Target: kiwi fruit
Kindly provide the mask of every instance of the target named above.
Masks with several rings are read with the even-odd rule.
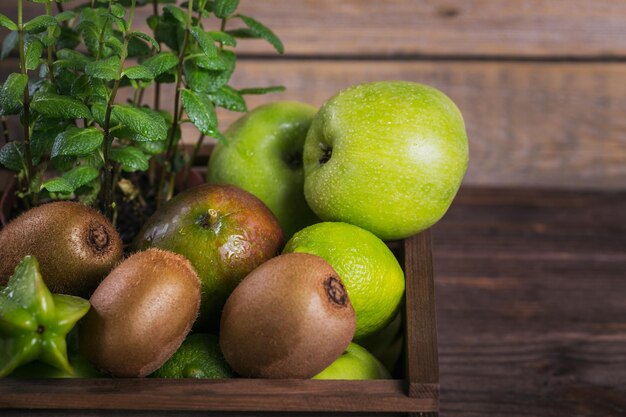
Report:
[[[83,204],[71,202],[54,202],[39,206],[27,211],[8,224],[0,233],[0,286],[6,285],[17,264],[27,255],[35,256],[39,262],[45,283],[52,292],[88,297],[112,268],[123,258],[123,244],[115,228],[102,214]]]
[[[150,249],[132,255],[118,266],[103,280],[90,299],[92,308],[82,321],[79,334],[79,345],[82,354],[101,371],[117,377],[143,377],[160,368],[181,345],[197,317],[200,304],[200,280],[187,259],[180,255],[159,249]]]
[[[321,257],[303,253],[289,253],[269,260],[251,272],[235,289],[226,302],[221,319],[219,342],[226,360],[235,372],[245,377],[278,378],[310,378],[323,370],[339,357],[352,340],[356,325],[355,314],[342,281],[334,269]]]

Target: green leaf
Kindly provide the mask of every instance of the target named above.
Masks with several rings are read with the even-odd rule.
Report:
[[[110,10],[113,15],[119,18],[123,18],[125,15],[125,9],[124,7],[117,4],[113,4],[110,6]]]
[[[153,72],[148,68],[142,65],[132,66],[127,68],[123,71],[123,75],[124,75],[130,79],[151,80],[154,78]]]
[[[23,154],[23,144],[16,142],[9,142],[0,149],[0,164],[13,171],[19,172],[24,169]]]
[[[143,66],[148,68],[152,72],[155,77],[173,68],[177,65],[179,60],[177,56],[170,52],[161,52],[149,58],[143,62]]]
[[[181,94],[183,107],[189,118],[198,129],[204,134],[209,135],[217,129],[218,122],[214,107],[209,98],[204,94],[184,89]]]
[[[153,52],[152,48],[142,40],[137,37],[131,37],[129,41],[128,48],[128,58],[143,57],[152,56]]]
[[[70,88],[70,93],[74,98],[85,101],[92,93],[92,84],[90,79],[86,75],[82,74],[79,77],[75,77]]]
[[[283,86],[271,86],[269,87],[248,88],[240,89],[239,92],[242,95],[259,95],[276,92],[281,92],[285,91],[285,87]]]
[[[66,179],[59,177],[49,179],[42,184],[41,188],[53,193],[57,193],[68,194],[74,192],[74,188],[71,183],[69,183]]]
[[[106,59],[92,62],[85,66],[85,70],[86,74],[92,77],[102,79],[106,81],[117,80],[118,78],[118,71],[120,63],[120,58],[116,56],[113,56]]]
[[[205,70],[201,68],[192,60],[185,61],[183,68],[187,84],[191,90],[201,92],[210,92],[215,91],[227,84],[234,70],[236,58],[234,53],[230,51],[224,50],[219,52],[218,59],[222,59],[227,68],[223,70]]]
[[[239,4],[239,0],[215,0],[214,11],[215,15],[219,18],[226,18],[230,16],[237,8]]]
[[[225,85],[218,90],[214,92],[207,93],[207,95],[215,105],[225,108],[229,110],[240,112],[246,112],[247,110],[246,102],[242,96],[238,91],[227,85]]]
[[[209,31],[208,34],[209,35],[216,41],[220,42],[221,43],[225,46],[230,46],[235,47],[237,44],[236,38],[233,36],[225,32],[217,31]]]
[[[122,170],[126,172],[145,171],[149,168],[149,157],[140,150],[134,147],[128,146],[126,147],[112,148],[110,152],[110,159],[120,164]]]
[[[226,33],[236,38],[245,39],[257,39],[260,37],[254,32],[248,28],[239,28],[235,29],[227,30]]]
[[[18,31],[12,31],[3,39],[1,52],[0,53],[0,59],[5,59],[16,46],[18,42]]]
[[[59,59],[53,65],[64,68],[68,68],[80,71],[84,71],[86,66],[92,62],[91,58],[84,55],[80,53],[70,49],[61,49],[56,52],[56,54]]]
[[[59,13],[53,17],[59,22],[59,23],[73,19],[76,17],[76,12],[72,11],[65,11],[60,13]]]
[[[165,140],[167,133],[167,126],[162,116],[157,112],[144,108],[140,108],[129,105],[113,105],[112,115],[124,125],[141,136],[155,140]]]
[[[104,135],[102,131],[94,127],[82,128],[78,128],[72,126],[58,135],[55,140],[51,153],[52,158],[63,156],[80,156],[87,155],[99,148],[102,144]]]
[[[106,39],[105,44],[107,46],[112,50],[114,54],[119,55],[121,55],[123,50],[123,44],[120,40],[113,36]]]
[[[33,98],[31,104],[31,108],[35,111],[49,118],[66,119],[75,119],[82,118],[91,119],[92,117],[88,107],[82,102],[73,98],[65,96],[49,93],[38,93]]]
[[[12,31],[16,31],[18,29],[16,23],[15,23],[9,18],[3,14],[0,14],[0,26],[4,27]]]
[[[99,177],[99,170],[93,167],[89,166],[78,166],[67,172],[62,175],[62,178],[66,180],[73,188],[75,190],[83,186],[88,184],[94,180]]]
[[[166,151],[167,147],[167,141],[152,141],[148,142],[138,142],[134,145],[144,153],[150,155],[155,155],[162,154]]]
[[[137,31],[133,31],[130,35],[140,39],[141,39],[149,43],[153,46],[156,51],[160,51],[160,47],[157,41],[149,35],[142,32]]]
[[[33,164],[38,164],[43,156],[50,153],[56,137],[60,133],[64,131],[66,127],[64,124],[60,124],[56,121],[48,119],[42,119],[38,119],[33,128],[33,132],[30,138],[30,144]]]
[[[284,54],[284,47],[282,41],[267,27],[261,23],[254,19],[248,16],[240,14],[238,14],[234,17],[239,17],[254,34],[270,43],[280,54]]]
[[[28,82],[28,77],[24,74],[12,73],[7,78],[0,92],[0,115],[4,115],[17,114],[21,111],[23,103],[24,91]]]
[[[193,26],[189,28],[190,32],[199,44],[202,50],[208,58],[217,58],[217,48],[212,38],[198,26]]]
[[[61,26],[60,30],[61,32],[56,45],[57,50],[66,48],[69,49],[74,49],[80,44],[81,40],[79,33],[71,28],[67,27]]]
[[[33,33],[38,32],[46,28],[51,26],[55,26],[59,23],[57,21],[54,17],[47,15],[40,15],[25,23],[23,27],[26,32]]]
[[[43,49],[43,44],[40,40],[33,36],[32,36],[27,39],[25,47],[25,62],[27,70],[32,70],[36,69],[39,65],[41,56]]]
[[[187,17],[185,12],[178,7],[172,5],[168,5],[163,8],[163,12],[170,15],[171,16],[179,22],[185,25]]]

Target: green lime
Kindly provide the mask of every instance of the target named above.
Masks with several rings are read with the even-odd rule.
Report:
[[[188,336],[181,346],[165,364],[151,375],[152,377],[169,378],[185,378],[218,379],[229,378],[233,377],[233,373],[224,359],[218,343],[218,337],[208,334],[193,334]]]
[[[385,379],[390,379],[391,377],[388,371],[380,361],[379,361],[364,348],[352,342],[346,349],[343,354],[322,372],[313,377],[313,379],[352,380]]]
[[[383,241],[370,232],[350,224],[338,222],[325,222],[310,226],[296,233],[287,244],[283,252],[302,252],[317,255],[326,260],[336,271],[343,281],[356,314],[357,323],[355,335],[355,339],[362,338],[383,328],[394,318],[402,301],[405,287],[404,274],[396,258]]]

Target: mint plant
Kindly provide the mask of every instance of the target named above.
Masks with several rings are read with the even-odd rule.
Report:
[[[42,14],[28,21],[23,21],[23,0],[19,0],[17,21],[0,14],[0,25],[10,31],[4,38],[0,58],[5,58],[16,51],[20,62],[19,71],[8,76],[0,91],[0,115],[2,121],[4,144],[0,149],[0,165],[15,171],[19,186],[18,196],[24,209],[48,200],[74,199],[101,209],[109,217],[115,221],[120,195],[143,204],[151,191],[158,204],[173,196],[175,175],[182,171],[187,175],[206,137],[226,141],[220,130],[215,108],[220,107],[239,112],[247,111],[245,95],[281,91],[282,87],[235,89],[229,83],[236,66],[235,48],[240,39],[265,38],[280,54],[284,52],[282,43],[271,30],[251,17],[237,13],[239,0],[191,0],[176,6],[176,0],[92,0],[71,10],[63,10],[62,1],[56,1],[56,13],[53,13],[52,0],[32,0],[42,4]],[[181,126],[191,122],[200,132],[191,155],[182,154],[180,144]],[[136,8],[152,5],[153,14],[147,20],[151,35],[133,29]],[[173,108],[160,108],[161,84],[174,83]],[[19,117],[23,130],[22,138],[13,138],[7,128],[7,117]],[[135,173],[149,171],[151,190],[141,188]],[[142,102],[146,89],[154,89],[156,98],[152,107]],[[120,103],[119,92],[130,88],[129,101]]]

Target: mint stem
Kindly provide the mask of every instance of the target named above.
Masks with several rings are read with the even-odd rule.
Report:
[[[167,200],[167,196],[172,194],[168,191],[165,195],[163,193],[165,186],[166,179],[172,168],[174,160],[177,154],[174,144],[175,133],[179,124],[180,114],[182,110],[180,107],[180,92],[182,84],[183,72],[183,64],[189,37],[193,7],[193,0],[189,0],[188,7],[186,25],[183,40],[179,53],[179,61],[177,67],[177,80],[174,101],[174,107],[172,127],[169,134],[166,156],[163,164],[157,197],[157,207]],[[168,187],[171,187],[172,182],[170,180]]]
[[[112,110],[119,86],[128,52],[128,45],[131,33],[130,29],[133,21],[136,3],[136,0],[132,0],[131,6],[129,14],[128,27],[124,37],[124,42],[120,59],[117,79],[115,80],[111,95],[108,101],[105,116],[103,148],[104,170],[103,201],[102,210],[107,218],[113,221],[112,212],[114,201],[114,188],[112,182],[113,166],[110,160],[110,152],[113,140],[110,129],[110,122]]]
[[[24,155],[26,168],[25,179],[25,195],[27,196],[24,200],[28,209],[32,201],[33,205],[37,199],[30,193],[32,186],[32,180],[34,176],[34,169],[32,164],[32,160],[30,144],[30,132],[29,103],[30,101],[28,85],[25,86],[23,96],[23,115],[22,120],[24,131]],[[21,74],[28,76],[25,59],[24,44],[24,40],[22,0],[18,0],[18,35],[19,53]]]

